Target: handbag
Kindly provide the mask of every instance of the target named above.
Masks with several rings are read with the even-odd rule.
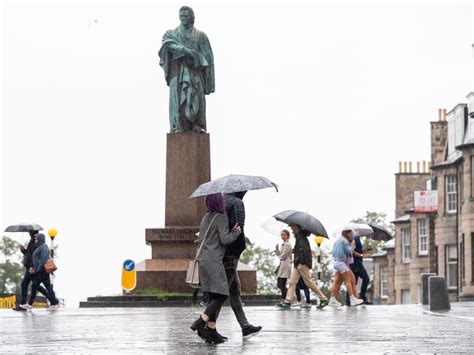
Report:
[[[204,244],[207,238],[208,233],[213,222],[217,216],[217,213],[212,219],[206,232],[203,238],[203,240],[198,250],[194,259],[189,262],[186,274],[186,283],[191,287],[196,289],[200,288],[199,265],[197,258],[198,258]]]
[[[57,270],[57,266],[56,266],[54,261],[53,259],[49,259],[44,265],[44,269],[46,273],[52,273]]]

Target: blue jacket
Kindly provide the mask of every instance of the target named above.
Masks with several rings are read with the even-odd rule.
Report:
[[[351,256],[353,252],[353,248],[349,242],[345,237],[341,236],[335,243],[333,249],[333,256],[335,261],[341,261],[346,262],[347,258]]]
[[[33,268],[36,272],[43,271],[44,269],[44,264],[48,261],[49,255],[49,249],[45,242],[45,236],[42,234],[38,234],[36,235],[37,241],[36,246],[37,244],[37,246],[32,255],[32,264]]]

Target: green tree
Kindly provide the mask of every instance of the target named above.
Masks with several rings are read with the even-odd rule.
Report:
[[[0,242],[0,255],[3,256],[0,265],[0,293],[13,293],[20,289],[20,285],[24,274],[24,269],[21,262],[20,243],[6,236],[3,236]]]
[[[275,271],[277,267],[277,259],[274,252],[270,249],[254,245],[248,245],[241,257],[240,261],[253,267],[257,270],[257,293],[261,294],[276,293],[276,278]]]
[[[387,228],[393,235],[394,231],[394,226],[387,221],[387,216],[385,212],[380,212],[366,211],[365,216],[355,219],[351,222],[357,223],[368,222],[379,224]],[[376,253],[384,246],[385,242],[383,241],[378,241],[367,238],[363,245],[365,250],[371,250],[372,253]]]

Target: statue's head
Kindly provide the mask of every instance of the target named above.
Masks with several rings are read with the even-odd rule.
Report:
[[[179,15],[181,23],[183,26],[188,27],[194,24],[195,17],[194,12],[192,8],[188,6],[182,6],[179,11]]]

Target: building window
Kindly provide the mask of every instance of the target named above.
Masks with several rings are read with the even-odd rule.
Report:
[[[411,298],[410,289],[402,289],[401,292],[401,303],[404,304],[411,304]]]
[[[457,278],[457,270],[458,266],[457,253],[457,245],[446,245],[446,252],[445,256],[446,260],[446,272],[447,286],[452,289],[456,289],[458,285]]]
[[[410,262],[411,256],[410,248],[411,242],[411,233],[409,228],[404,228],[401,230],[402,246],[402,261],[405,262]]]
[[[388,298],[388,266],[381,266],[380,269],[380,292],[381,298],[385,298],[384,299]]]
[[[449,213],[456,213],[457,211],[457,176],[455,175],[447,175],[446,178],[446,189],[445,187],[446,195],[446,212]]]
[[[417,220],[418,240],[418,249],[419,255],[428,255],[428,239],[427,226],[426,219],[419,219]]]

